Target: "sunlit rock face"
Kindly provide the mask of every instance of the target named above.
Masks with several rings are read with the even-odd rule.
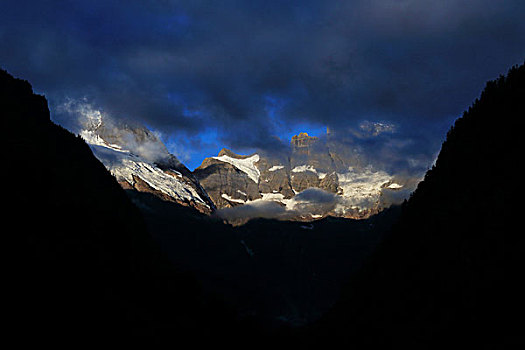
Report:
[[[304,132],[303,132],[298,135],[294,135],[291,140],[291,144],[293,148],[296,153],[303,152],[307,154],[311,146],[317,142],[319,140],[318,137],[313,137]]]
[[[237,211],[231,209],[219,211],[227,219],[243,220],[258,216],[310,221],[330,215],[351,218],[365,218],[378,212],[390,204],[384,200],[384,193],[402,190],[410,184],[368,164],[358,153],[330,138],[330,134],[323,138],[309,136],[306,132],[291,138],[290,151],[282,154],[257,153],[245,156],[238,155],[224,148],[216,157],[208,158],[193,172],[218,209],[237,208]]]
[[[194,170],[194,174],[218,208],[227,208],[241,204],[261,198],[258,188],[260,173],[255,163],[259,161],[259,155],[254,155],[250,157],[237,155],[227,149],[223,149],[217,157],[206,158],[203,162],[201,166]]]
[[[170,154],[165,146],[155,134],[143,127],[116,123],[105,117],[99,112],[84,107],[77,112],[81,114],[82,128],[79,134],[90,146],[94,154],[116,178],[123,188],[150,193],[164,200],[178,203],[182,205],[192,207],[203,213],[211,213],[216,209],[215,205],[189,169],[180,162],[174,155]]]

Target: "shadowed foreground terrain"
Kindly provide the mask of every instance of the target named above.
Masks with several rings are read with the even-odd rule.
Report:
[[[229,304],[236,308],[240,316],[254,316],[273,326],[283,324],[298,326],[316,320],[337,301],[342,286],[376,246],[384,234],[399,215],[400,207],[394,207],[366,220],[353,220],[330,217],[310,223],[281,221],[266,219],[255,219],[242,226],[233,227],[222,223],[219,219],[201,214],[192,209],[161,200],[150,194],[128,191],[130,198],[141,209],[149,230],[175,266],[190,272],[202,285],[204,289],[220,296]]]
[[[367,262],[351,277],[337,304],[316,323],[297,329],[268,329],[255,318],[240,321],[233,309],[201,289],[198,285],[224,292],[228,284],[214,282],[214,277],[197,279],[174,268],[171,262],[189,261],[193,253],[213,252],[213,232],[200,233],[191,224],[208,226],[199,219],[186,216],[183,225],[173,217],[159,223],[137,208],[82,140],[51,122],[45,98],[34,94],[29,84],[0,71],[0,102],[7,145],[6,182],[7,219],[5,236],[10,238],[7,290],[9,306],[7,317],[18,343],[78,345],[90,344],[139,345],[153,347],[160,344],[178,346],[189,341],[194,347],[226,344],[234,348],[287,348],[291,347],[332,348],[343,345],[360,347],[399,345],[418,348],[441,347],[452,344],[471,347],[500,348],[504,345],[523,343],[523,289],[520,284],[523,273],[524,242],[519,230],[522,192],[518,166],[521,162],[523,146],[520,142],[525,114],[525,69],[524,65],[510,69],[508,75],[488,83],[483,93],[449,131],[436,164],[403,207],[399,219]],[[234,251],[249,261],[267,248],[252,232],[263,232],[267,237],[284,232],[278,239],[293,239],[283,227],[292,223],[255,221],[240,231],[227,231],[228,240],[244,240],[245,246]],[[356,224],[325,224],[336,237],[352,230]],[[231,265],[225,259],[216,268],[227,276]],[[167,236],[163,225],[172,225],[171,234],[180,232],[180,237]],[[176,245],[182,242],[191,248],[185,252]],[[194,272],[199,270],[199,256],[195,256]],[[367,248],[383,235],[379,234],[367,243]],[[272,294],[272,287],[255,280]],[[271,255],[261,266],[271,266]],[[297,272],[309,264],[297,264]],[[288,254],[276,253],[281,260]]]
[[[353,277],[342,299],[323,320],[309,331],[317,336],[317,345],[337,344],[373,346],[395,344],[413,347],[440,347],[452,344],[469,347],[499,348],[503,345],[524,344],[524,296],[521,278],[523,274],[525,251],[524,238],[519,228],[522,224],[522,187],[520,183],[519,166],[522,162],[523,146],[521,142],[525,115],[525,64],[510,70],[507,76],[488,83],[481,95],[449,131],[436,163],[404,206],[399,220],[388,237],[363,269]]]

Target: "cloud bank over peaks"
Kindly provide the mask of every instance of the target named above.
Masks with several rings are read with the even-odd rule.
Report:
[[[0,16],[0,63],[10,72],[31,82],[37,91],[45,94],[54,106],[59,104],[63,96],[86,97],[101,110],[117,119],[138,122],[179,139],[183,150],[201,158],[225,146],[237,150],[282,147],[274,135],[287,142],[276,130],[293,129],[302,124],[329,125],[336,129],[358,128],[358,123],[364,119],[397,124],[406,133],[419,134],[411,139],[420,146],[440,140],[452,123],[479,93],[486,80],[497,77],[525,57],[525,4],[522,0],[494,1],[483,0],[403,1],[377,0],[319,1],[165,1],[149,2],[130,0],[124,5],[114,0],[68,1],[2,1]]]
[[[126,123],[124,120],[111,118],[108,114],[97,109],[84,98],[79,100],[69,98],[57,107],[57,114],[64,120],[68,120],[64,124],[68,125],[70,130],[81,135],[84,139],[88,139],[92,143],[102,143],[110,145],[115,148],[119,148],[130,152],[152,163],[162,163],[174,158],[170,153],[162,141],[160,135],[135,122],[131,124]]]

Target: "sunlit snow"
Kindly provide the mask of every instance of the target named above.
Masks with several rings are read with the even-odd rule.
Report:
[[[80,135],[91,147],[95,155],[118,181],[124,180],[131,184],[135,182],[132,176],[137,176],[154,189],[164,193],[177,200],[192,200],[208,207],[193,187],[176,177],[181,176],[180,172],[174,171],[177,176],[175,177],[168,174],[153,164],[127,150],[122,149],[120,146],[107,143],[98,135],[92,131],[82,131]]]
[[[233,198],[226,194],[221,194],[221,197],[229,201],[243,204],[245,203],[245,201],[241,199],[237,199]]]
[[[256,154],[252,156],[242,159],[233,158],[229,156],[225,155],[218,157],[213,157],[213,158],[230,164],[247,174],[249,178],[253,180],[255,183],[259,183],[260,170],[256,167],[255,163],[259,161],[259,156],[260,155]]]
[[[271,172],[279,170],[284,168],[284,166],[282,165],[275,165],[273,166],[267,170]]]

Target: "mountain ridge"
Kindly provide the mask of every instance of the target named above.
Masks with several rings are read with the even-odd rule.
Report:
[[[132,126],[110,120],[98,112],[95,117],[87,115],[88,120],[79,134],[90,146],[95,155],[116,178],[123,188],[152,193],[165,200],[172,201],[184,206],[190,206],[203,213],[210,214],[217,209],[191,171],[174,156],[168,150],[156,135],[144,127],[138,126]]]

